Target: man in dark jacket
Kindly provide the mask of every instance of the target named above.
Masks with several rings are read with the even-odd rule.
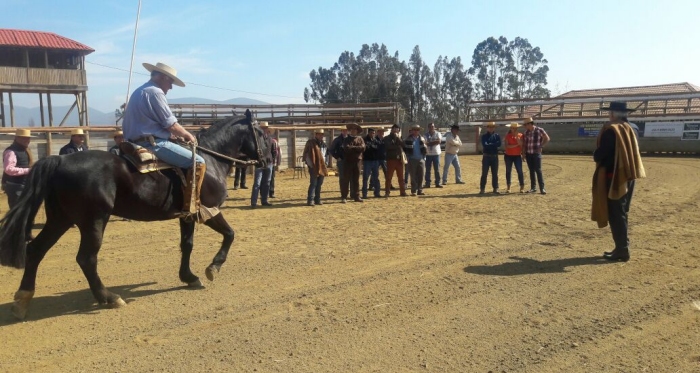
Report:
[[[362,130],[361,126],[356,123],[351,123],[346,126],[349,132],[348,136],[344,139],[342,147],[343,151],[343,156],[344,168],[341,177],[341,202],[346,204],[349,188],[351,196],[355,202],[363,202],[359,194],[359,164],[362,159],[362,156],[365,150],[365,145],[363,139],[359,134]]]
[[[392,179],[395,171],[397,176],[401,196],[407,196],[405,188],[406,188],[403,177],[404,173],[403,150],[403,142],[399,135],[400,127],[396,124],[394,124],[391,129],[391,133],[386,137],[383,140],[386,150],[386,157],[387,169],[385,183],[385,196],[388,197],[390,195]]]
[[[609,223],[615,246],[613,251],[604,253],[604,258],[613,261],[628,261],[630,257],[628,233],[628,215],[635,183],[635,179],[645,177],[645,171],[642,163],[637,141],[637,132],[627,120],[627,115],[634,109],[627,109],[627,102],[611,102],[610,106],[601,109],[610,111],[610,123],[602,128],[597,141],[597,148],[594,153],[594,160],[596,164],[596,173],[594,177],[592,218],[598,221],[600,227],[604,227],[607,219]],[[606,210],[608,216],[596,216],[596,206],[600,206],[597,201],[603,204],[602,210]]]
[[[30,130],[26,129],[17,129],[14,141],[9,147],[4,150],[3,155],[4,172],[2,178],[2,186],[8,198],[8,204],[10,209],[15,206],[24,188],[28,174],[29,174],[32,161],[31,153],[28,148],[32,136]]]
[[[119,130],[118,130],[113,133],[113,138],[115,142],[115,145],[110,148],[109,151],[110,152],[118,156],[122,155],[121,154],[120,145],[124,140],[124,138],[123,131]]]
[[[342,191],[343,179],[342,175],[344,171],[344,158],[343,143],[344,139],[348,136],[348,129],[342,129],[341,134],[334,139],[328,149],[332,157],[336,160],[337,170],[339,178],[339,186]]]
[[[71,131],[71,138],[69,143],[60,149],[59,154],[60,155],[70,154],[82,151],[88,151],[88,146],[84,144],[85,136],[84,138],[84,133],[82,129],[75,129]]]
[[[481,136],[481,142],[483,155],[482,160],[482,171],[480,183],[480,194],[484,194],[489,170],[491,170],[493,193],[498,195],[499,191],[498,176],[498,150],[501,145],[501,140],[499,135],[495,131],[496,126],[494,122],[489,122],[487,125],[487,132]]]
[[[380,197],[379,168],[379,146],[384,144],[376,137],[375,129],[371,128],[368,130],[368,134],[364,139],[365,145],[366,147],[363,156],[363,173],[362,196],[363,200],[367,198],[368,190],[368,181],[369,181],[374,192],[374,197]]]

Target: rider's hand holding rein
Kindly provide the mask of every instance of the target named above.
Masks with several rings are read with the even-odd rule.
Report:
[[[170,127],[168,129],[170,133],[176,137],[181,137],[187,142],[195,143],[196,145],[196,138],[188,131],[182,127],[179,123],[175,123]]]

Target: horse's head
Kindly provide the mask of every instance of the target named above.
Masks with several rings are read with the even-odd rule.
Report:
[[[246,110],[245,117],[246,117],[245,122],[247,122],[249,130],[245,132],[248,134],[242,139],[240,146],[240,153],[245,154],[249,159],[257,161],[259,166],[266,167],[267,165],[270,149],[268,149],[267,143],[264,139],[264,131],[254,122],[250,110]]]

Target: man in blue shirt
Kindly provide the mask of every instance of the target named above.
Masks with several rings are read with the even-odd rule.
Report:
[[[150,80],[133,92],[126,107],[122,126],[125,139],[153,151],[158,158],[177,167],[191,169],[193,155],[192,151],[168,140],[179,137],[190,143],[196,143],[196,138],[179,124],[169,108],[165,95],[172,88],[173,84],[181,87],[185,86],[184,82],[177,77],[177,71],[170,66],[160,63],[154,65],[147,63],[142,64],[151,74]],[[199,195],[206,168],[203,157],[195,155],[198,170],[190,170],[184,198],[183,213],[191,215],[197,212],[199,199]]]
[[[487,125],[487,132],[481,136],[481,142],[483,154],[482,161],[482,171],[480,183],[480,194],[484,194],[489,169],[491,169],[493,191],[494,195],[499,193],[498,175],[498,149],[501,145],[501,140],[499,135],[495,131],[496,126],[494,122],[489,122]]]

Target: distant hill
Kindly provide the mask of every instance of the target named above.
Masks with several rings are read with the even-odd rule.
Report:
[[[269,105],[269,103],[257,100],[242,97],[221,101],[195,97],[181,98],[169,99],[169,103],[174,104],[223,104],[246,105]],[[40,111],[38,107],[29,108],[20,106],[15,106],[15,124],[21,127],[28,126],[41,127],[41,122]],[[115,117],[114,112],[103,112],[93,108],[88,108],[88,112],[90,124],[94,126],[114,126],[115,122]],[[70,106],[53,106],[54,126],[58,126],[70,107]],[[74,109],[64,124],[67,126],[75,126],[79,124],[77,109]],[[9,107],[6,103],[5,108],[6,119],[5,124],[10,127],[10,114]],[[45,125],[48,126],[49,120],[47,108],[44,111]]]

